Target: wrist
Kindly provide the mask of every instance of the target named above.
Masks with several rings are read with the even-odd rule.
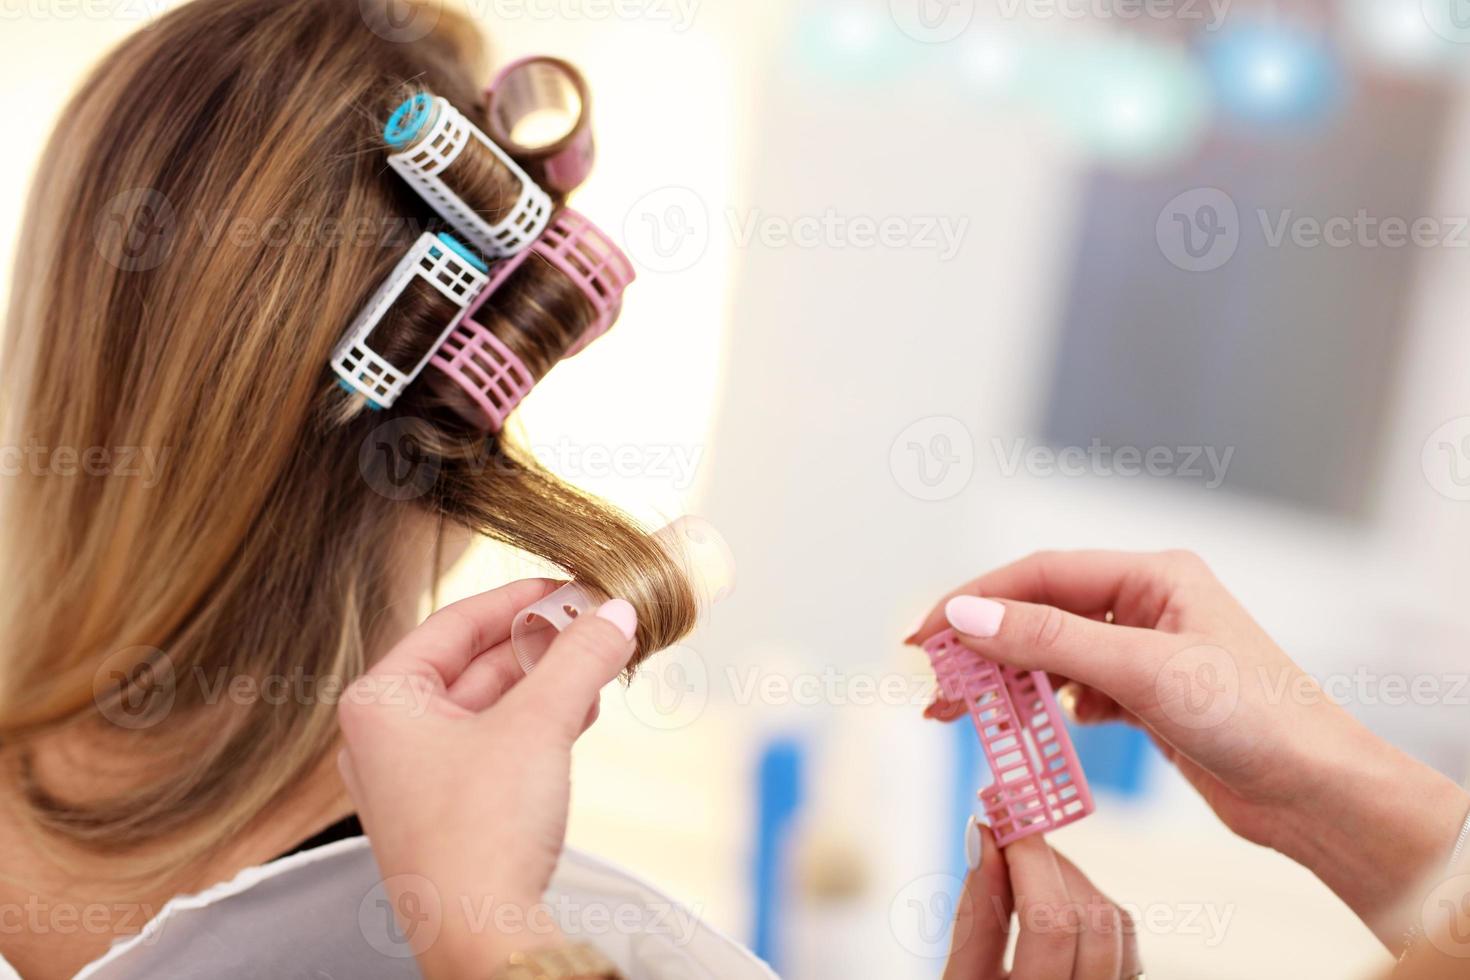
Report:
[[[1397,951],[1409,924],[1403,913],[1403,901],[1426,875],[1442,868],[1449,860],[1470,809],[1470,794],[1444,775],[1362,730],[1363,738],[1345,740],[1340,754],[1335,759],[1317,760],[1312,785],[1283,813],[1274,847],[1313,872],[1366,923],[1389,949]]]

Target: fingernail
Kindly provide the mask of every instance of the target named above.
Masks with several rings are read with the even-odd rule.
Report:
[[[920,632],[927,621],[929,613],[925,612],[914,624],[912,628],[902,642],[906,645],[916,645]]]
[[[983,845],[979,823],[976,817],[972,814],[966,824],[964,844],[968,869],[973,872],[981,867],[983,856]]]
[[[999,631],[1005,612],[1004,605],[993,600],[974,596],[958,596],[951,599],[945,606],[946,616],[951,626],[961,633],[976,637],[987,638],[995,636]]]
[[[597,611],[595,615],[600,618],[610,622],[619,629],[625,639],[630,641],[634,638],[637,624],[637,615],[634,607],[624,599],[613,599],[602,605]]]

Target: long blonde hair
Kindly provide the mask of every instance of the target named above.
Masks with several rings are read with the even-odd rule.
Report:
[[[239,831],[324,758],[337,735],[331,698],[221,702],[185,679],[200,672],[262,682],[271,677],[352,680],[374,653],[406,518],[426,512],[543,557],[599,592],[627,597],[638,608],[642,656],[676,641],[694,625],[694,598],[677,565],[626,518],[556,480],[504,438],[486,438],[460,419],[453,389],[430,371],[387,413],[362,412],[335,385],[325,363],[344,327],[433,216],[385,167],[379,136],[386,108],[407,89],[429,88],[475,119],[485,67],[481,37],[465,19],[437,9],[434,29],[416,40],[392,26],[390,0],[195,0],[131,37],[101,63],[69,105],[41,161],[20,248],[3,357],[3,443],[29,452],[4,482],[0,646],[0,744],[26,758],[27,739],[70,726],[92,727],[150,764],[147,780],[105,800],[63,800],[19,766],[27,809],[48,833],[113,854],[144,845],[169,867],[193,860]],[[493,307],[493,328],[539,372],[549,369],[581,332],[589,312],[554,271],[528,262]],[[145,725],[118,724],[117,708],[161,676],[170,682],[166,715]],[[392,342],[421,352],[442,324],[421,323]]]

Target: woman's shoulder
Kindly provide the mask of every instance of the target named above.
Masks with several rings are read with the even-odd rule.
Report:
[[[247,869],[233,879],[205,891],[171,900],[140,934],[122,942],[77,974],[76,980],[182,980],[186,978],[311,978],[349,976],[366,980],[416,980],[419,976],[413,950],[433,941],[439,925],[431,902],[392,907],[366,838],[356,837],[293,853],[268,864]],[[571,938],[596,945],[628,975],[675,978],[771,978],[775,975],[748,951],[704,922],[695,910],[678,903],[651,885],[605,861],[570,849],[563,855],[549,890],[545,910]],[[488,901],[479,906],[459,906],[470,919],[491,930],[506,912]],[[425,896],[427,882],[404,892]]]

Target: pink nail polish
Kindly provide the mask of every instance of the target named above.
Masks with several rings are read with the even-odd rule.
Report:
[[[635,609],[624,599],[613,599],[602,605],[596,612],[597,617],[608,621],[618,628],[626,640],[631,641],[635,635],[637,623],[637,617]]]
[[[981,638],[994,637],[999,631],[1005,612],[1004,605],[993,600],[974,596],[957,596],[948,601],[945,608],[947,618],[951,626],[960,633]]]

